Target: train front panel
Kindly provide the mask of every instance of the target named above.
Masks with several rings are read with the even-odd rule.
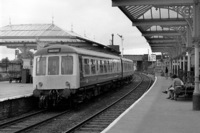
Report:
[[[63,55],[56,54],[54,54],[49,55],[43,55],[34,57],[34,61],[33,80],[33,86],[38,92],[34,94],[36,97],[40,97],[44,92],[47,92],[51,90],[55,90],[59,92],[64,90],[68,93],[70,93],[69,89],[70,90],[74,90],[80,87],[79,68],[78,58],[77,54],[61,54]],[[65,97],[71,95],[69,94],[65,94],[64,93]],[[64,94],[59,94],[62,95]]]

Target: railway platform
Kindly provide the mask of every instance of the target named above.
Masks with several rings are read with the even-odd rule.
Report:
[[[101,133],[190,133],[196,133],[200,131],[200,125],[199,127],[200,119],[200,112],[192,109],[193,104],[192,103],[192,98],[186,98],[182,97],[177,100],[178,101],[166,99],[167,95],[161,92],[169,86],[171,82],[170,78],[166,79],[165,77],[157,76],[156,81],[150,90],[142,97],[128,109],[122,114]]]
[[[32,84],[14,83],[16,82],[9,83],[8,81],[4,81],[0,82],[0,102],[10,99],[14,99],[22,97],[31,96],[33,92],[33,89]]]

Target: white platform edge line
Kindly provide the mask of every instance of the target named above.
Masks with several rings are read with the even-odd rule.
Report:
[[[131,109],[145,96],[154,86],[157,80],[157,77],[155,77],[155,80],[153,84],[147,92],[146,92],[133,104],[125,111],[116,119],[106,128],[100,133],[105,133],[113,127],[122,117],[130,111],[130,109]]]
[[[29,97],[33,95],[34,94],[27,94],[25,95],[20,95],[7,98],[4,98],[0,99],[0,102],[4,102],[5,101],[17,99],[22,98]]]

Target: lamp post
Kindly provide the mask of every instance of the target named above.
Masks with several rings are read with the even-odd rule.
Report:
[[[123,49],[124,51],[123,45],[123,41],[124,39],[122,35],[117,34],[121,39],[121,43],[122,51],[121,55],[123,58]]]

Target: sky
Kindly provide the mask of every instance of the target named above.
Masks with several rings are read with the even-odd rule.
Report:
[[[65,30],[69,31],[73,30],[76,33],[101,43],[105,45],[109,45],[111,38],[111,34],[114,34],[114,45],[119,45],[122,50],[121,39],[118,35],[122,35],[124,39],[123,43],[124,51],[124,55],[131,54],[131,55],[146,54],[151,53],[151,50],[146,40],[141,34],[136,27],[132,27],[132,22],[126,17],[118,7],[112,7],[112,0],[0,0],[0,27],[7,26],[10,22],[12,25],[19,24],[48,24],[53,22],[55,25]],[[0,59],[7,57],[10,59],[14,59],[14,51],[15,50],[0,46]]]

